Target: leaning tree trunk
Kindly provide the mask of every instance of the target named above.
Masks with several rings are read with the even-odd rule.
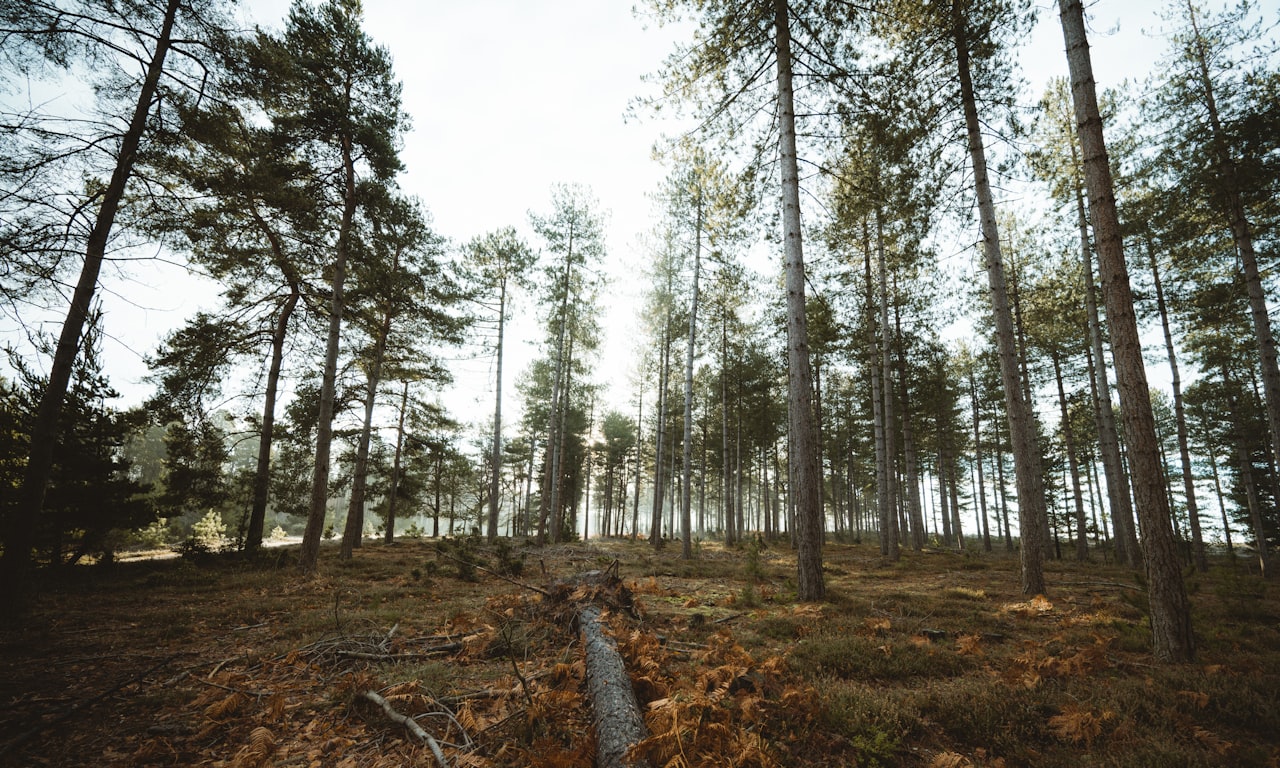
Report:
[[[1003,389],[1012,443],[1017,490],[1021,548],[1021,586],[1024,594],[1041,594],[1046,588],[1043,568],[1045,515],[1039,454],[1030,407],[1024,399],[993,199],[987,170],[984,147],[969,63],[969,38],[960,2],[953,0],[951,10],[961,95],[979,211]]]
[[[1060,15],[1071,76],[1073,97],[1108,318],[1135,495],[1135,504],[1143,535],[1141,543],[1146,566],[1155,656],[1167,662],[1190,662],[1196,655],[1188,600],[1182,578],[1176,542],[1172,531],[1140,341],[1115,204],[1113,186],[1097,100],[1080,0],[1060,0]]]
[[[28,458],[15,510],[6,525],[3,556],[0,560],[0,582],[6,595],[17,598],[24,590],[38,523],[43,506],[57,442],[57,426],[84,330],[111,232],[137,157],[139,147],[172,41],[172,32],[181,1],[168,0],[156,44],[128,126],[121,138],[111,178],[101,193],[100,204],[94,223],[88,234],[84,261],[54,353],[47,385],[41,396],[32,425]]]
[[[1090,345],[1087,354],[1090,360],[1090,381],[1099,446],[1107,485],[1107,492],[1112,521],[1116,531],[1115,548],[1118,562],[1139,565],[1140,561],[1130,492],[1121,456],[1114,412],[1111,406],[1110,389],[1103,346],[1101,322],[1093,273],[1093,266],[1083,185],[1077,151],[1077,139],[1073,136],[1069,142],[1072,155],[1073,183],[1085,287],[1085,299]]]
[[[327,504],[336,391],[337,365],[345,298],[344,293],[348,255],[357,201],[352,136],[345,134],[341,138],[344,174],[344,203],[333,267],[329,324],[322,378],[317,429],[317,442],[308,519],[299,556],[299,565],[304,574],[316,572],[321,536],[323,531]]]

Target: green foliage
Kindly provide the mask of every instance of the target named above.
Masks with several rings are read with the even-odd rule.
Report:
[[[59,564],[69,555],[72,561],[90,553],[109,551],[119,540],[108,536],[113,529],[130,531],[152,524],[156,513],[148,494],[150,487],[134,480],[123,448],[143,424],[142,412],[119,412],[106,404],[118,396],[102,371],[98,315],[94,315],[80,355],[76,361],[57,427],[57,445],[41,518],[37,526],[37,546],[52,563]],[[11,362],[21,381],[11,384],[0,380],[0,487],[18,488],[21,484],[29,447],[29,431],[40,396],[48,380],[29,369],[23,360],[11,354]],[[6,493],[0,505],[0,522],[7,531],[17,494]]]
[[[527,556],[527,552],[519,552],[517,557],[508,539],[497,539],[495,546],[495,552],[497,559],[497,571],[502,574],[517,577],[522,574]]]

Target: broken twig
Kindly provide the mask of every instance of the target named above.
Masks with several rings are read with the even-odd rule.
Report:
[[[373,691],[365,691],[361,697],[379,706],[388,718],[404,727],[420,740],[426,743],[442,768],[449,768],[449,764],[436,740],[428,733],[412,718],[397,712],[387,700],[379,694]]]

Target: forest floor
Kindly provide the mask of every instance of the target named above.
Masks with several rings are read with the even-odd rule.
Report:
[[[885,562],[873,545],[828,545],[824,551],[827,601],[796,603],[793,554],[784,546],[732,548],[702,542],[693,560],[681,560],[678,541],[656,553],[643,543],[610,540],[554,547],[404,540],[394,545],[367,543],[346,563],[326,544],[317,577],[303,578],[293,564],[297,548],[273,549],[252,563],[231,555],[121,563],[50,575],[20,625],[0,627],[0,766],[435,766],[431,749],[363,694],[372,691],[434,738],[450,766],[592,766],[594,746],[581,647],[568,603],[543,596],[555,582],[594,569],[617,570],[634,600],[634,610],[613,609],[609,618],[651,734],[638,748],[653,766],[1280,766],[1280,589],[1226,562],[1188,578],[1200,655],[1196,664],[1163,666],[1150,655],[1145,593],[1134,571],[1094,563],[1050,562],[1047,596],[1020,595],[1016,557],[1002,553],[905,552],[899,563]]]

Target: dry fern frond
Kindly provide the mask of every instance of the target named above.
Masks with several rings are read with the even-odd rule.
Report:
[[[1220,756],[1224,755],[1231,750],[1234,745],[1229,741],[1223,739],[1212,732],[1200,726],[1193,726],[1191,732],[1196,741],[1202,745],[1210,749]]]
[[[234,768],[258,768],[276,749],[276,738],[270,729],[263,727],[257,727],[250,734],[249,743],[236,754],[233,763]]]
[[[984,653],[980,643],[981,639],[980,635],[962,635],[956,639],[956,654],[963,655],[982,656]]]
[[[1114,718],[1114,713],[1105,711],[1099,715],[1089,710],[1073,705],[1067,705],[1060,714],[1049,719],[1048,724],[1056,736],[1062,740],[1089,745],[1102,734],[1103,724]]]
[[[237,691],[210,705],[204,711],[205,716],[212,720],[221,720],[233,714],[248,702],[249,697],[241,692]]]

